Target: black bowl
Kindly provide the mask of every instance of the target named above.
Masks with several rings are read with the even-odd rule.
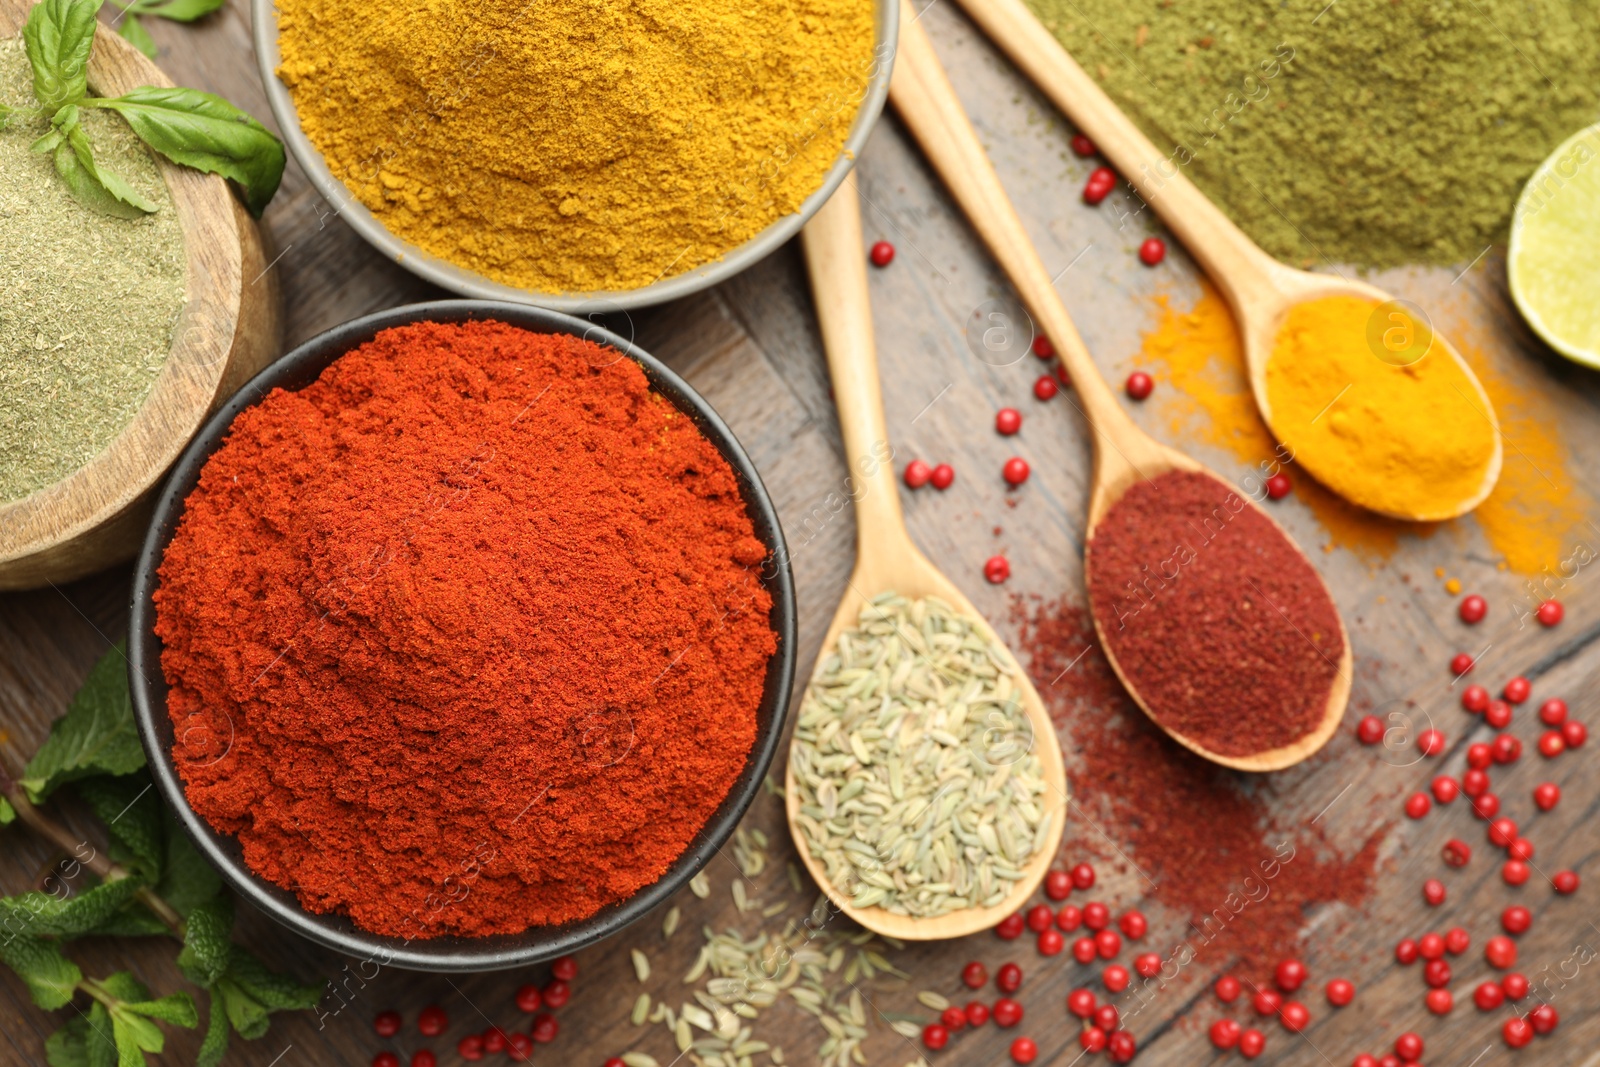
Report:
[[[791,568],[777,514],[754,466],[735,437],[706,401],[673,371],[623,338],[581,319],[524,305],[490,301],[451,300],[398,307],[345,323],[299,346],[254,377],[208,421],[179,459],[161,494],[134,573],[129,639],[130,687],[136,721],[156,784],[194,844],[239,895],[297,933],[337,951],[385,965],[433,971],[491,970],[524,965],[563,955],[619,931],[669,897],[703,867],[730,836],[762,784],[782,734],[795,668],[796,608]],[[769,662],[753,748],[730,793],[690,845],[656,883],[580,922],[476,939],[451,937],[409,941],[362,931],[342,915],[309,913],[293,894],[256,876],[244,863],[237,839],[216,832],[190,808],[170,756],[175,734],[166,704],[167,690],[160,663],[161,643],[154,631],[157,570],[205,462],[220,445],[234,417],[275,388],[298,389],[312,383],[331,362],[384,329],[425,320],[453,322],[492,318],[538,332],[575,334],[612,347],[639,364],[655,390],[691,418],[734,469],[756,534],[770,552],[761,580],[773,598],[772,621],[778,648]]]

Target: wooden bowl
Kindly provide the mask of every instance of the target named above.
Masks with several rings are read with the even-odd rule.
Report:
[[[178,166],[155,156],[185,234],[186,300],[174,329],[172,349],[145,402],[126,427],[89,463],[57,482],[16,500],[0,504],[0,590],[28,588],[71,580],[132,557],[137,552],[152,511],[155,488],[209,413],[277,354],[282,340],[276,277],[268,274],[258,229],[221,177]],[[173,83],[135,48],[101,24],[87,75],[92,92],[116,96],[142,85],[170,87]],[[0,0],[0,35],[18,35],[33,4],[27,0]]]

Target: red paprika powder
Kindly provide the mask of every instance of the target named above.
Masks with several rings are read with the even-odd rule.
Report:
[[[765,560],[731,467],[685,415],[652,390],[637,363],[584,340],[478,321],[393,328],[334,362],[311,386],[275,391],[236,418],[222,447],[208,460],[163,560],[155,599],[178,767],[192,806],[218,831],[237,835],[249,866],[317,912],[343,912],[363,929],[404,938],[487,935],[582,919],[657,880],[726,797],[753,746],[766,665],[777,645],[757,567]]]
[[[1173,471],[1137,483],[1102,517],[1085,549],[1090,602],[1109,651],[1157,722],[1221,755],[1242,756],[1287,746],[1315,729],[1322,720],[1345,646],[1336,608],[1315,571],[1280,529],[1227,485],[1201,472]]]

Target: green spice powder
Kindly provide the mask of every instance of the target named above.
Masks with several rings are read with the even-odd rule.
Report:
[[[72,199],[48,155],[29,152],[31,143],[49,130],[48,119],[19,115],[0,134],[0,502],[16,499],[59,480],[90,461],[128,424],[150,391],[166,359],[185,294],[185,259],[181,224],[152,156],[118,115],[85,108],[81,118],[96,148],[97,163],[122,177],[160,209],[139,220],[126,220],[100,215]],[[0,41],[0,102],[13,108],[36,109],[29,66],[20,37]]]
[[[1446,264],[1471,260],[1506,233],[1517,192],[1541,160],[1570,134],[1600,118],[1600,4],[1552,0],[1287,0],[1268,5],[1230,0],[1026,0],[1046,26],[1162,149],[1176,151],[1186,173],[1268,251],[1292,264],[1329,260],[1383,268],[1413,261]]]

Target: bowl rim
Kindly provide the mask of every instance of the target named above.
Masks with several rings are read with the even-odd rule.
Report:
[[[717,284],[754,265],[794,236],[841,184],[859,156],[885,105],[896,47],[900,0],[874,0],[874,38],[871,73],[842,149],[820,185],[793,214],[782,217],[718,259],[636,289],[546,293],[507,285],[438,257],[392,234],[333,174],[301,128],[291,94],[275,73],[280,61],[275,0],[250,0],[251,30],[258,71],[271,110],[289,152],[316,189],[342,219],[375,249],[417,276],[464,297],[526,303],[566,312],[603,313],[649,306],[686,296]]]
[[[571,316],[527,305],[489,301],[443,300],[401,306],[348,321],[307,340],[260,372],[210,418],[184,451],[162,488],[134,569],[128,641],[129,683],[135,721],[155,784],[190,840],[239,896],[287,927],[318,944],[384,966],[443,972],[496,970],[535,963],[566,954],[618,932],[671,896],[708,863],[731,835],[762,787],[785,730],[796,671],[797,607],[789,554],[775,507],[755,467],[734,434],[699,393],[666,365],[618,335]],[[306,912],[293,893],[261,879],[244,865],[236,837],[218,833],[191,808],[170,755],[174,731],[167,709],[153,599],[159,564],[181,518],[184,502],[208,459],[220,447],[233,419],[276,387],[304,388],[335,360],[384,329],[420,321],[459,322],[493,318],[540,333],[570,333],[614,348],[640,365],[654,390],[691,418],[734,470],[755,531],[771,553],[760,578],[774,599],[770,620],[778,645],[767,666],[754,744],[742,771],[719,806],[684,851],[653,884],[579,922],[481,938],[446,937],[416,940],[380,935],[355,927],[346,915]]]

